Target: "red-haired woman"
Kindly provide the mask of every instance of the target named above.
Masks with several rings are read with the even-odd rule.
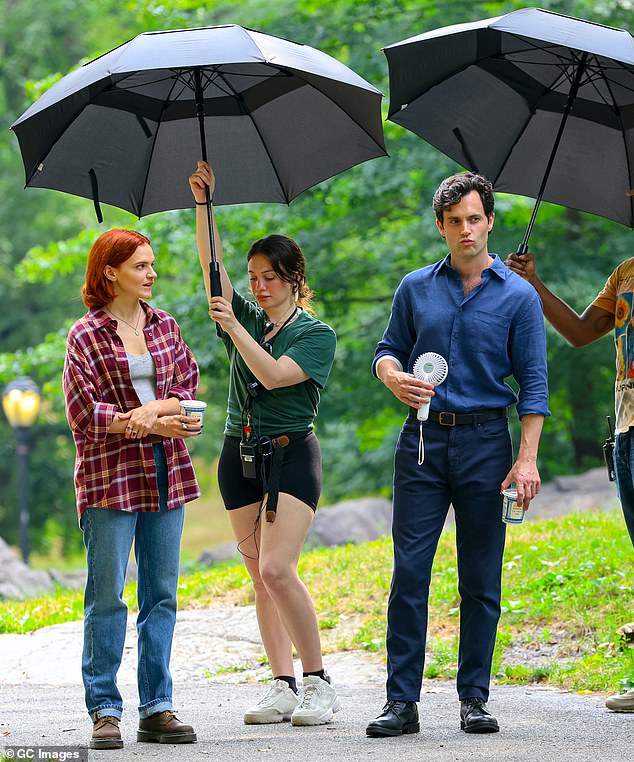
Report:
[[[149,240],[138,232],[114,229],[100,235],[90,250],[82,296],[88,312],[71,327],[68,337],[63,380],[67,416],[76,446],[75,481],[78,514],[87,554],[87,577],[84,605],[84,641],[82,667],[86,705],[94,725],[89,747],[98,749],[121,748],[123,743],[118,725],[124,705],[115,680],[123,652],[128,610],[122,598],[127,563],[133,541],[138,569],[138,681],[140,722],[136,740],[181,743],[197,741],[193,728],[180,722],[173,710],[169,664],[176,613],[176,596],[184,503],[199,497],[199,489],[184,439],[200,435],[201,425],[179,414],[180,399],[194,399],[199,380],[198,367],[172,316],[147,304],[156,278],[155,259]]]

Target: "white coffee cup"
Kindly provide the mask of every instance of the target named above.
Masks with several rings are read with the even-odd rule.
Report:
[[[207,406],[206,402],[199,400],[180,400],[180,415],[191,417],[202,425],[204,416],[204,412]]]
[[[502,492],[503,497],[502,504],[502,521],[511,524],[519,524],[523,522],[525,513],[523,507],[517,503],[517,489],[507,489]]]

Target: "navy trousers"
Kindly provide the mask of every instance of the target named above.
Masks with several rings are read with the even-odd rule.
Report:
[[[405,423],[398,441],[395,457],[393,530],[394,550],[394,567],[388,606],[387,649],[388,660],[387,698],[392,700],[419,701],[424,664],[428,613],[428,597],[433,557],[451,503],[455,512],[460,608],[460,638],[457,687],[460,700],[471,697],[488,699],[491,665],[500,610],[501,574],[506,525],[502,522],[500,485],[512,466],[512,447],[506,419],[502,418],[475,425],[448,427],[429,421],[423,425],[425,462],[418,466],[419,423],[411,415]]]

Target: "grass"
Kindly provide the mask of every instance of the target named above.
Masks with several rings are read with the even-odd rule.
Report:
[[[219,490],[217,478],[217,460],[210,464],[200,459],[195,459],[196,472],[204,498],[188,503],[185,509],[185,520],[182,545],[182,557],[184,562],[192,564],[196,562],[203,551],[221,543],[233,541],[233,535],[228,517]]]
[[[634,685],[634,651],[614,633],[619,625],[634,620],[632,586],[634,575],[634,554],[619,511],[567,515],[561,518],[509,527],[504,564],[502,612],[494,661],[494,677],[499,683],[540,683],[582,691],[609,691]],[[385,653],[385,608],[389,589],[392,551],[389,537],[369,543],[307,552],[301,558],[300,573],[313,595],[326,650],[362,649]],[[456,675],[459,619],[454,531],[443,533],[434,565],[430,599],[427,677],[450,679]],[[178,587],[180,608],[200,608],[219,604],[242,605],[252,603],[252,589],[242,564],[229,563],[183,576]],[[0,602],[0,632],[26,632],[36,628],[81,617],[81,594],[59,591],[56,595],[22,602]],[[134,585],[126,587],[127,604],[134,609]]]

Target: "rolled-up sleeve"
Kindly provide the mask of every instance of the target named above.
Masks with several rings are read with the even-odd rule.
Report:
[[[168,392],[168,396],[175,397],[187,400],[196,398],[199,382],[199,368],[192,352],[183,339],[178,326],[175,326],[175,340],[174,367],[171,385]]]
[[[516,317],[510,337],[511,358],[514,376],[519,386],[517,411],[519,418],[531,414],[550,416],[548,405],[548,384],[546,334],[542,303],[535,291],[529,298],[525,307]]]
[[[70,337],[66,353],[63,374],[63,385],[66,416],[70,427],[73,432],[80,432],[89,440],[95,442],[103,442],[108,435],[110,427],[118,410],[116,405],[99,401],[99,396],[92,375],[92,368],[86,357],[74,344]]]

